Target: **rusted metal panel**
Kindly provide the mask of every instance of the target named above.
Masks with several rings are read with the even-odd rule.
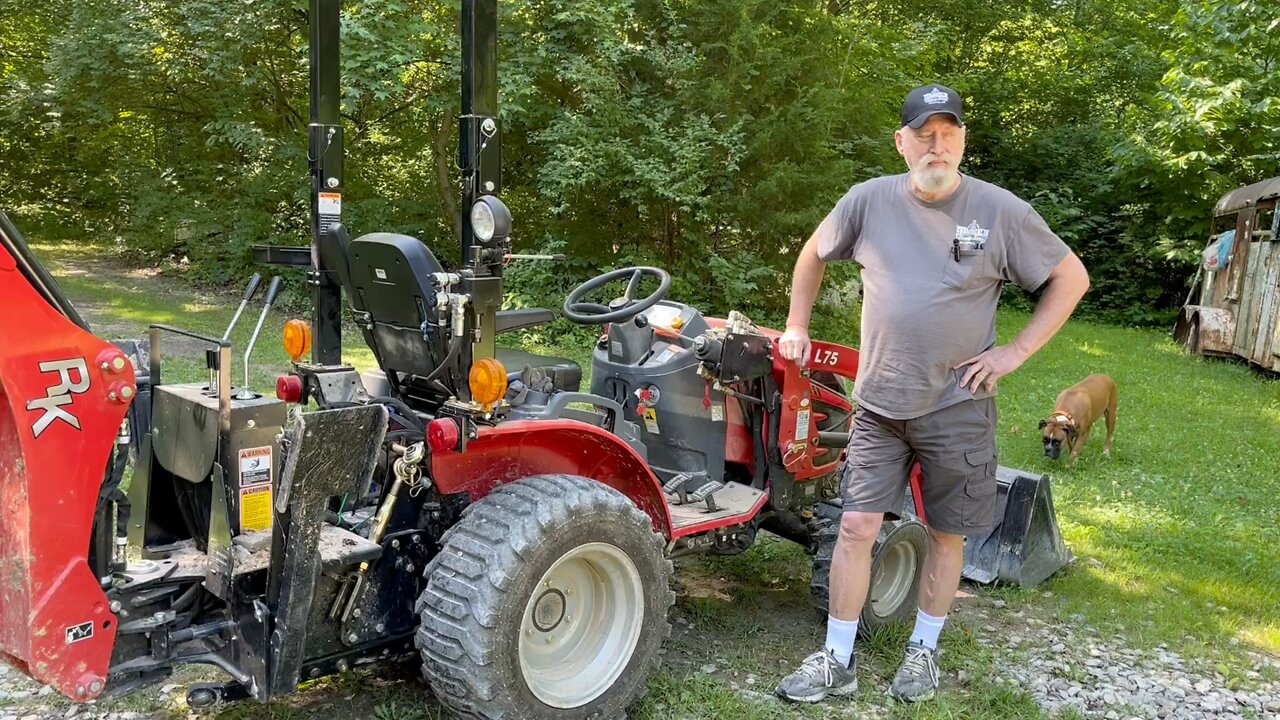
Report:
[[[1219,308],[1200,307],[1196,313],[1199,323],[1199,352],[1231,353],[1234,339],[1237,331],[1235,314],[1229,311]]]
[[[1216,204],[1214,210],[1214,216],[1220,216],[1236,212],[1240,210],[1280,196],[1280,177],[1263,180],[1251,185],[1239,188],[1224,195]]]

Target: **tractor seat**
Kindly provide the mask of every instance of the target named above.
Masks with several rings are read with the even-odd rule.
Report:
[[[352,308],[367,315],[361,329],[383,372],[414,376],[429,375],[445,357],[446,342],[424,342],[422,324],[430,308],[434,307],[436,289],[432,275],[443,271],[442,266],[425,244],[410,236],[388,233],[371,233],[346,242],[344,230],[339,235],[334,255],[346,263],[340,266]],[[575,391],[580,388],[582,372],[578,364],[569,359],[541,356],[519,350],[499,348],[496,357],[516,378],[527,365],[542,370],[557,389]],[[554,316],[550,310],[530,308],[498,312],[494,322],[498,333],[531,327],[550,321]]]
[[[370,233],[350,241],[348,252],[347,280],[349,300],[352,308],[366,317],[361,328],[367,343],[374,352],[383,371],[422,376],[430,374],[445,357],[446,344],[442,341],[424,342],[422,324],[435,302],[436,290],[432,275],[443,272],[443,268],[430,250],[416,238],[392,233]]]
[[[563,391],[576,392],[580,390],[582,374],[580,365],[572,360],[559,357],[538,355],[517,349],[498,347],[496,351],[496,358],[507,371],[509,381],[519,378],[522,370],[527,366],[542,370],[551,380],[555,388]]]

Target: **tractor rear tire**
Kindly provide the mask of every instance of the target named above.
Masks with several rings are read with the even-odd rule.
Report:
[[[867,599],[859,617],[859,634],[869,634],[884,625],[907,622],[914,619],[918,605],[918,590],[928,549],[928,535],[925,526],[917,520],[904,519],[896,521],[884,520],[872,551],[871,582]],[[817,536],[818,549],[814,557],[810,589],[812,604],[823,621],[829,616],[830,570],[840,524],[836,520],[821,530]]]
[[[416,603],[421,623],[416,636],[425,678],[438,699],[456,715],[484,720],[620,718],[645,689],[648,676],[660,661],[659,649],[671,632],[667,614],[676,597],[670,587],[672,568],[662,535],[654,531],[651,519],[619,491],[589,479],[570,475],[539,475],[501,486],[469,507],[460,521],[443,536],[440,551],[427,568],[427,585]]]

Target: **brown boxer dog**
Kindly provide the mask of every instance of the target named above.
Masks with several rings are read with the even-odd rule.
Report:
[[[1106,416],[1107,433],[1103,454],[1109,458],[1116,421],[1117,387],[1113,379],[1104,374],[1092,374],[1080,382],[1062,391],[1057,398],[1054,409],[1049,418],[1040,421],[1045,456],[1055,460],[1059,457],[1065,444],[1070,452],[1070,461],[1073,466],[1081,448],[1086,441],[1092,426],[1102,415]]]

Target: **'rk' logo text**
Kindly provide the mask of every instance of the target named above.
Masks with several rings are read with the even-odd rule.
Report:
[[[35,422],[32,427],[34,437],[38,438],[55,420],[62,420],[79,431],[80,426],[79,419],[61,407],[73,403],[72,394],[83,394],[90,386],[91,381],[84,358],[77,358],[68,360],[43,362],[39,363],[39,371],[49,373],[58,373],[59,379],[56,384],[48,388],[46,397],[38,398],[27,403],[26,410],[42,410],[43,414]],[[79,375],[77,380],[72,379],[73,372]]]

